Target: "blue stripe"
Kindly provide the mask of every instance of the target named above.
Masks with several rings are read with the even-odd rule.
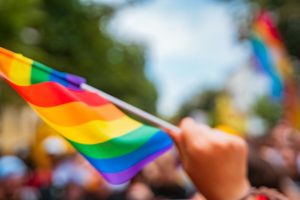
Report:
[[[140,161],[160,150],[172,145],[172,141],[168,135],[164,132],[160,130],[152,137],[143,146],[136,150],[126,155],[114,158],[106,159],[99,159],[93,158],[83,155],[96,169],[102,172],[111,173],[113,173],[123,171],[129,168]]]
[[[272,97],[276,100],[280,100],[282,99],[283,91],[283,84],[279,73],[277,69],[271,54],[268,49],[265,45],[263,41],[261,41],[258,37],[254,37],[251,41],[253,48],[255,54],[262,70],[268,75],[271,80],[271,91]]]
[[[55,70],[53,70],[50,75],[50,81],[56,82],[61,84],[62,85],[66,87],[69,85],[67,78],[67,73],[60,72]]]

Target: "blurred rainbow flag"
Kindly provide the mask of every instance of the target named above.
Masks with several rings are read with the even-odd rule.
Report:
[[[73,75],[56,71],[42,64],[2,48],[0,48],[0,74],[38,114],[43,120],[56,130],[78,150],[102,175],[107,181],[114,184],[118,184],[126,182],[141,170],[143,166],[150,162],[171,148],[172,144],[171,140],[165,132],[157,128],[145,125],[128,117],[109,101],[95,93],[80,88],[80,85],[86,81],[83,78]]]
[[[273,20],[271,12],[265,11],[261,11],[256,17],[253,22],[252,32],[250,40],[253,48],[255,62],[258,69],[268,77],[269,77],[271,84],[271,95],[273,99],[279,102],[283,102],[284,110],[284,115],[283,117],[295,127],[300,127],[300,107],[298,93],[298,88],[296,79],[294,75],[293,66],[290,60],[287,52],[276,25]]]

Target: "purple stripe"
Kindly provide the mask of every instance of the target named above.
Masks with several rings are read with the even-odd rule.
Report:
[[[83,78],[72,74],[66,74],[66,77],[68,84],[69,82],[68,86],[69,88],[74,89],[79,89],[81,84],[86,82],[87,81]]]
[[[109,182],[113,184],[121,184],[126,182],[134,176],[147,164],[155,159],[162,154],[168,150],[173,146],[172,145],[165,147],[166,148],[160,150],[137,163],[131,167],[123,171],[115,173],[105,173],[101,172],[102,176]]]

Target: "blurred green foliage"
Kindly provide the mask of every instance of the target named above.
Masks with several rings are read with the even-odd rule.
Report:
[[[202,94],[197,95],[190,100],[185,103],[184,104],[178,112],[176,116],[171,120],[177,123],[184,117],[191,116],[192,112],[196,110],[199,110],[204,111],[207,115],[208,124],[212,126],[214,126],[218,124],[216,114],[216,99],[222,92],[223,91],[210,90],[206,90],[204,91],[200,93]]]
[[[281,118],[282,114],[282,105],[281,105],[276,102],[272,102],[272,101],[269,97],[263,96],[260,98],[259,98],[253,106],[253,112],[258,116],[263,119],[267,126],[267,129],[274,127]]]
[[[157,93],[153,85],[146,77],[144,71],[145,58],[144,49],[142,46],[135,44],[124,44],[111,37],[106,30],[107,23],[117,10],[111,7],[97,4],[90,1],[70,0],[0,0],[0,46],[22,54],[28,57],[41,62],[55,69],[85,77],[89,84],[124,100],[150,112],[155,112],[155,106],[157,97]],[[14,93],[2,80],[0,83],[0,102],[20,102]]]

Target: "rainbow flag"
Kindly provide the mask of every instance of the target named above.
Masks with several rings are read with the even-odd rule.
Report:
[[[0,74],[38,114],[43,120],[56,130],[80,152],[102,175],[107,181],[113,184],[120,184],[127,181],[139,172],[145,165],[159,156],[171,148],[172,144],[171,140],[165,132],[157,128],[145,125],[128,117],[110,102],[97,94],[81,89],[80,85],[86,81],[83,78],[73,75],[56,71],[42,64],[2,48],[0,48]]]
[[[256,66],[270,79],[271,83],[271,96],[276,100],[283,103],[284,109],[284,114],[283,118],[293,126],[300,128],[300,108],[298,92],[298,87],[292,64],[290,61],[288,54],[276,25],[273,20],[271,13],[266,11],[261,11],[254,20],[250,39],[253,49]]]
[[[269,77],[271,82],[271,94],[274,99],[281,101],[283,96],[284,86],[284,81],[290,77],[292,72],[292,66],[287,55],[286,51],[279,33],[274,22],[273,21],[270,12],[262,11],[256,17],[254,21],[251,36],[251,43],[252,45],[256,63],[259,69]]]

